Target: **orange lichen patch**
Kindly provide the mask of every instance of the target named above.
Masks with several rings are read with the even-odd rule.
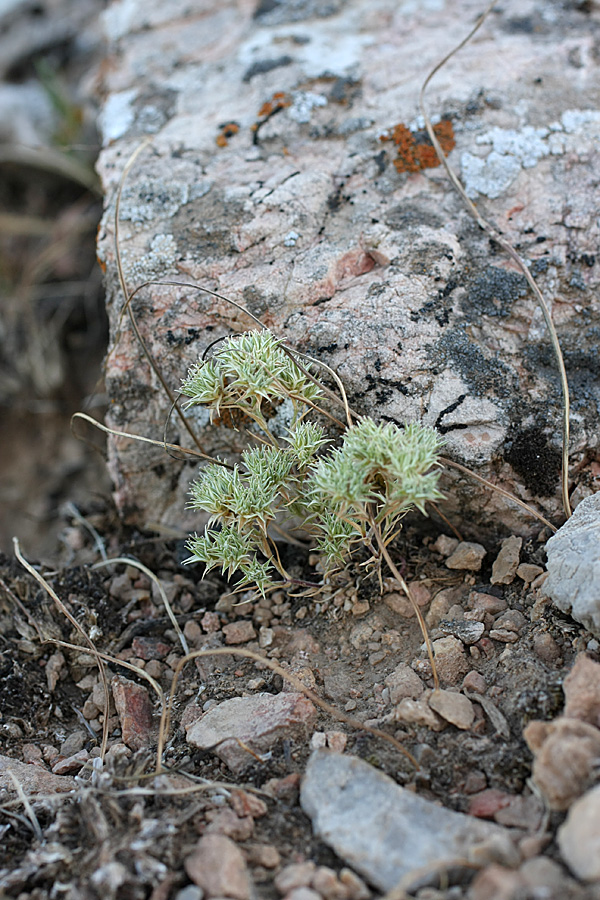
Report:
[[[220,126],[220,132],[216,139],[217,146],[224,147],[228,145],[228,139],[239,132],[239,125],[235,122],[226,122]]]
[[[291,97],[285,92],[275,92],[270,100],[265,102],[261,107],[258,114],[260,118],[268,117],[280,109],[290,106],[292,102]]]
[[[381,142],[392,140],[398,148],[394,165],[398,172],[415,173],[424,169],[440,166],[440,161],[432,144],[426,132],[422,131],[414,133],[403,124],[399,122],[391,131],[384,134],[380,137]],[[443,120],[434,126],[434,130],[444,154],[448,154],[455,146],[455,142],[451,120]]]

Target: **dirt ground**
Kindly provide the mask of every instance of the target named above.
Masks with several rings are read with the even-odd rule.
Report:
[[[97,663],[85,646],[80,652],[41,642],[39,637],[83,645],[82,637],[35,580],[12,558],[0,559],[0,708],[4,755],[33,765],[42,779],[52,771],[73,780],[74,793],[64,797],[51,786],[29,807],[6,788],[0,797],[0,889],[10,898],[83,897],[164,898],[177,896],[191,882],[184,865],[201,835],[215,831],[231,838],[242,850],[258,898],[278,898],[277,875],[289,865],[309,861],[338,873],[346,867],[315,835],[298,802],[298,784],[312,747],[326,742],[364,759],[427,798],[453,809],[493,817],[538,843],[536,852],[556,858],[555,831],[565,815],[545,813],[529,782],[532,758],[521,733],[529,720],[555,718],[563,703],[561,683],[577,652],[589,648],[590,635],[541,599],[540,593],[517,578],[509,585],[490,585],[490,572],[498,548],[490,547],[480,573],[448,570],[434,523],[423,520],[405,529],[395,549],[410,584],[417,585],[433,639],[461,632],[474,595],[487,595],[492,608],[505,611],[488,615],[482,639],[462,646],[460,668],[444,670],[442,680],[458,688],[468,677],[476,720],[467,731],[448,725],[441,731],[393,720],[389,675],[405,662],[431,688],[430,670],[414,616],[402,615],[389,597],[381,599],[377,578],[356,566],[320,597],[306,599],[279,592],[238,605],[220,580],[183,565],[184,546],[121,530],[110,510],[95,510],[84,517],[102,539],[109,557],[127,555],[157,573],[191,648],[240,646],[277,660],[341,712],[385,729],[419,760],[419,770],[385,741],[320,711],[317,724],[283,736],[266,756],[249,753],[244,771],[234,773],[213,752],[189,746],[183,725],[227,699],[286,690],[283,679],[254,661],[229,655],[189,662],[177,689],[164,758],[167,775],[153,777],[160,702],[152,695],[152,722],[133,709],[134,727],[110,707],[108,755],[99,769],[103,701]],[[66,537],[81,564],[45,574],[55,592],[100,651],[147,670],[168,693],[182,648],[151,581],[134,566],[115,565],[93,571],[90,564],[99,558],[88,528],[72,525]],[[312,555],[289,547],[286,566],[303,578],[315,578]],[[532,539],[522,545],[521,562],[543,566],[544,544]],[[429,887],[416,894],[423,897],[466,897],[466,883],[435,892]],[[509,610],[513,612],[513,633],[492,626]],[[569,897],[597,896],[569,879]],[[108,673],[146,684],[133,674],[110,663]],[[505,810],[518,795],[527,800],[512,817]],[[495,797],[498,802],[488,811],[475,808]],[[369,885],[364,896],[379,896]]]

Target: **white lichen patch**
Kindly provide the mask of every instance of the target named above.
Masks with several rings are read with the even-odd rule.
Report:
[[[468,152],[463,153],[461,159],[462,176],[468,196],[474,198],[479,194],[495,199],[503,194],[516,179],[523,168],[532,168],[543,158],[550,155],[556,156],[569,152],[585,151],[585,147],[600,136],[600,112],[593,110],[567,110],[562,114],[560,122],[553,122],[547,127],[537,128],[525,125],[521,130],[494,128],[477,138],[477,145],[491,145],[491,152],[483,158]]]
[[[123,266],[127,281],[138,282],[163,277],[169,274],[174,274],[177,270],[175,265],[178,257],[178,249],[176,241],[172,234],[157,234],[151,241],[149,252],[140,256],[133,255],[130,259],[129,252],[123,252]]]
[[[310,122],[312,111],[315,108],[327,106],[327,98],[323,95],[308,91],[298,91],[293,93],[293,102],[287,111],[290,118],[299,123],[306,123]]]
[[[125,135],[134,122],[135,112],[133,105],[138,93],[136,88],[114,93],[108,97],[101,112],[98,117],[98,121],[104,147]]]

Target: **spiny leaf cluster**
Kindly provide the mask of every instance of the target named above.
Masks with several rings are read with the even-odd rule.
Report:
[[[227,338],[212,358],[200,362],[191,368],[182,384],[181,392],[190,399],[184,404],[185,408],[197,405],[207,406],[213,416],[219,416],[223,410],[237,409],[264,425],[264,418],[262,408],[264,401],[275,403],[290,398],[297,414],[307,404],[314,403],[322,393],[320,387],[308,377],[282,348],[281,344],[269,330],[249,332]]]
[[[228,338],[215,357],[192,368],[183,384],[188,406],[203,405],[215,414],[228,407],[247,412],[262,430],[266,443],[245,450],[240,463],[230,466],[213,463],[205,466],[191,488],[191,507],[209,513],[209,527],[203,536],[192,535],[187,544],[192,560],[203,561],[208,570],[217,566],[226,574],[240,573],[239,587],[252,584],[264,593],[277,577],[289,581],[268,529],[277,520],[282,525],[290,517],[312,535],[329,568],[343,564],[359,541],[371,546],[370,533],[377,527],[386,542],[391,538],[404,514],[413,506],[425,513],[425,504],[440,497],[436,464],[441,440],[433,429],[413,423],[401,428],[393,423],[378,424],[366,417],[347,429],[331,450],[323,450],[328,441],[321,426],[304,418],[315,410],[324,392],[311,379],[306,368],[301,369],[269,331],[248,333]],[[261,404],[290,398],[295,412],[284,436],[277,441],[262,414]]]

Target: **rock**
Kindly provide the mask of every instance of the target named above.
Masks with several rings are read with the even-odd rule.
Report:
[[[530,859],[526,859],[519,870],[527,886],[535,891],[537,896],[545,896],[549,898],[553,895],[568,896],[568,879],[562,867],[557,862],[547,857],[537,856]]]
[[[239,772],[255,761],[251,753],[240,745],[239,740],[257,754],[268,751],[280,738],[302,735],[314,725],[317,713],[313,703],[301,694],[283,692],[277,695],[262,692],[250,697],[229,699],[213,707],[200,719],[192,723],[187,730],[187,743],[202,749],[211,749],[235,772]]]
[[[132,641],[132,651],[134,656],[146,661],[163,659],[173,650],[172,646],[157,638],[141,636],[135,636]]]
[[[342,884],[334,870],[327,866],[319,866],[315,872],[312,880],[311,885],[324,900],[347,900],[347,892],[346,887]]]
[[[204,896],[204,891],[196,885],[191,884],[187,885],[176,893],[174,900],[203,900]]]
[[[246,643],[258,637],[251,621],[247,620],[239,620],[223,626],[222,630],[225,636],[225,643],[229,645]]]
[[[592,660],[583,654],[579,654],[572,668],[564,680],[563,689],[565,696],[565,707],[563,713],[565,717],[578,719],[600,728],[600,664]]]
[[[537,577],[543,573],[544,569],[540,566],[532,564],[522,563],[517,568],[516,573],[518,577],[524,581],[526,585],[531,584]]]
[[[343,867],[339,874],[339,879],[346,889],[348,900],[368,900],[371,896],[371,892],[362,880],[350,869]]]
[[[519,634],[527,623],[525,616],[518,610],[513,609],[509,609],[502,613],[495,619],[494,626],[495,628],[508,630]]]
[[[385,683],[389,690],[391,704],[395,705],[405,698],[416,699],[424,692],[425,686],[417,674],[407,664],[399,664],[385,679]]]
[[[492,584],[511,584],[516,574],[520,559],[520,553],[523,541],[522,538],[512,535],[502,542],[501,549],[492,566],[492,574],[490,580]]]
[[[489,637],[494,640],[504,643],[516,643],[519,639],[518,633],[510,629],[502,628],[495,628],[490,630]]]
[[[68,776],[60,776],[51,773],[39,765],[25,763],[0,754],[0,790],[5,791],[12,795],[17,791],[15,784],[9,773],[12,773],[22,788],[27,797],[40,793],[64,793],[75,789],[77,785],[75,778]]]
[[[133,750],[137,750],[147,746],[153,742],[152,723],[152,706],[148,691],[143,687],[130,680],[120,676],[115,676],[112,681],[113,696],[117,713],[121,726],[123,743]]]
[[[303,887],[310,887],[313,876],[316,870],[315,862],[309,861],[307,862],[291,864],[284,867],[276,876],[274,880],[274,885],[281,895],[286,895],[290,891],[296,888]]]
[[[397,592],[384,594],[383,600],[385,604],[391,611],[404,618],[410,618],[415,616],[415,611],[409,599],[405,594]]]
[[[483,622],[472,620],[442,620],[439,624],[440,630],[446,634],[451,634],[464,644],[469,645],[476,643],[483,635],[485,628]]]
[[[88,732],[82,729],[78,729],[70,733],[67,738],[63,741],[60,747],[60,756],[67,757],[77,753],[82,750],[89,739],[90,736]]]
[[[322,900],[321,894],[311,888],[304,886],[294,888],[286,894],[284,900]]]
[[[271,844],[266,844],[256,844],[246,845],[244,849],[250,865],[257,865],[269,869],[275,869],[281,864],[281,857],[279,852],[276,847]]]
[[[301,805],[312,821],[314,832],[347,863],[381,891],[389,891],[410,873],[429,867],[437,873],[441,862],[447,863],[449,873],[456,861],[470,858],[477,845],[491,841],[515,851],[507,831],[496,825],[445,809],[399,786],[390,778],[359,759],[318,749],[310,758],[301,787]]]
[[[497,864],[492,864],[476,875],[469,889],[469,900],[519,900],[526,885],[525,879],[520,873]]]
[[[205,832],[206,834],[213,833],[224,835],[236,841],[244,841],[250,838],[253,832],[254,826],[254,821],[251,816],[240,817],[231,809],[228,808],[217,811],[216,814],[207,813],[207,818],[209,822]]]
[[[558,831],[558,843],[562,857],[576,877],[587,882],[600,882],[600,784],[582,796],[572,805],[565,821]]]
[[[600,731],[587,723],[574,719],[560,717],[551,722],[529,722],[523,733],[525,739],[535,756],[533,767],[533,779],[543,793],[550,807],[555,810],[566,810],[594,782],[597,760],[600,756]]]
[[[484,694],[487,689],[487,684],[483,675],[472,669],[464,678],[462,684],[463,689],[469,691],[479,694]]]
[[[65,656],[59,651],[55,651],[48,659],[45,669],[45,673],[49,691],[53,693],[66,664]]]
[[[469,594],[468,604],[471,609],[480,609],[492,615],[495,615],[506,610],[507,606],[506,600],[502,597],[496,597],[495,595],[474,591]]]
[[[198,842],[194,850],[184,861],[184,868],[189,878],[204,891],[208,898],[228,897],[234,900],[250,900],[252,889],[251,881],[242,852],[232,840],[221,834],[205,834]]]
[[[446,726],[445,721],[432,710],[428,703],[428,691],[421,698],[414,700],[409,698],[405,698],[394,708],[394,717],[396,721],[409,725],[424,726],[434,731],[442,731]]]
[[[467,8],[406,6],[399,16],[389,16],[389,0],[321,3],[284,1],[242,4],[229,0],[197,10],[193,4],[178,6],[175,16],[160,0],[122,0],[107,7],[103,15],[108,57],[97,79],[103,144],[98,166],[107,200],[97,248],[105,273],[113,343],[124,304],[116,278],[113,218],[116,183],[132,150],[149,134],[153,146],[138,157],[122,192],[120,235],[127,283],[131,289],[150,278],[195,281],[244,303],[290,344],[322,358],[339,372],[358,411],[401,421],[421,417],[444,430],[448,453],[528,498],[543,496],[545,515],[557,514],[560,404],[547,337],[523,279],[467,218],[440,169],[418,170],[435,161],[424,149],[417,113],[419,88],[429,68],[461,39]],[[563,4],[544,26],[544,41],[524,40],[506,10],[487,19],[484,39],[473,41],[427,94],[432,114],[452,109],[456,146],[449,161],[460,169],[470,196],[483,195],[489,215],[526,254],[544,287],[570,300],[561,307],[561,337],[577,356],[578,371],[592,397],[599,275],[589,248],[598,245],[595,178],[599,132],[594,54],[582,51],[576,94],[563,36],[589,39],[578,4]],[[133,302],[159,368],[173,389],[214,338],[250,326],[247,316],[190,288],[149,286]],[[117,505],[129,519],[198,529],[198,517],[186,507],[191,466],[165,458],[162,449],[110,437],[110,461]],[[106,356],[110,424],[146,435],[152,423],[165,421],[169,405],[129,330]],[[517,533],[533,526],[521,509],[463,476],[446,476],[445,514],[494,531],[503,523]],[[239,447],[240,435],[192,415],[208,453]],[[590,401],[574,417],[573,447],[597,447],[597,411]],[[392,77],[397,46],[403,46],[402,91]],[[408,154],[386,137],[401,122]],[[224,135],[222,124],[235,121],[234,134]],[[585,322],[572,304],[586,304]]]
[[[461,542],[450,556],[446,560],[445,565],[451,569],[473,571],[479,571],[481,567],[486,551],[481,544],[469,542]]]
[[[600,637],[600,555],[597,550],[600,545],[600,491],[582,501],[568,520],[546,543],[548,577],[544,583],[543,590],[560,610],[569,614],[593,633]]]
[[[455,550],[460,542],[457,539],[440,533],[435,542],[431,545],[431,549],[443,556],[446,557],[450,556]]]
[[[89,754],[87,750],[81,750],[76,753],[66,758],[59,758],[52,766],[52,771],[54,774],[61,775],[69,774],[80,771],[89,758]]]
[[[268,811],[268,807],[264,800],[252,793],[239,789],[233,789],[230,794],[230,802],[237,815],[241,817],[250,816],[255,819],[260,818],[266,815]]]
[[[491,819],[501,810],[509,806],[515,796],[505,792],[494,788],[487,788],[476,794],[471,797],[468,810],[469,814],[478,818]]]
[[[473,705],[467,697],[457,692],[442,690],[435,690],[429,698],[429,704],[432,709],[446,721],[454,725],[461,730],[468,730],[474,722],[475,714]]]
[[[435,662],[440,681],[450,686],[458,684],[464,675],[468,672],[470,667],[461,642],[453,636],[448,636],[432,642]]]
[[[550,664],[556,663],[561,657],[561,650],[554,638],[547,632],[537,632],[533,637],[533,649],[536,655],[543,661]]]
[[[539,830],[542,823],[544,812],[544,807],[541,801],[533,794],[521,795],[514,796],[508,806],[498,811],[494,816],[494,820],[499,824],[512,828],[519,828],[534,833]]]

